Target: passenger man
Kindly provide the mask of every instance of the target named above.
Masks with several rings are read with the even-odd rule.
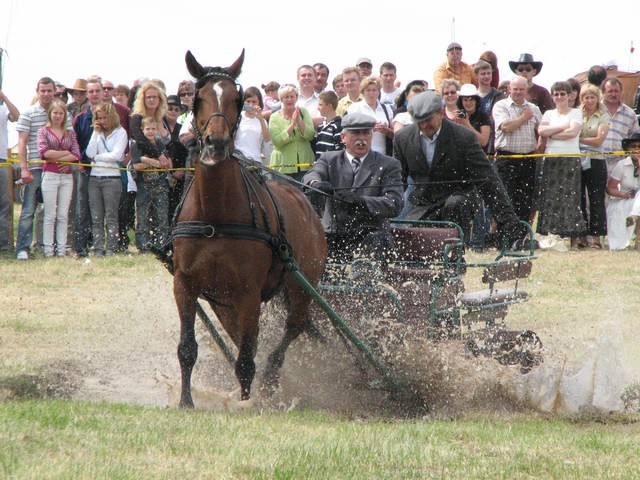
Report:
[[[623,86],[621,81],[614,77],[609,77],[602,83],[601,87],[603,94],[603,102],[610,116],[609,130],[602,147],[605,152],[621,151],[622,147],[622,139],[629,138],[631,134],[640,131],[637,117],[634,111],[622,101],[622,94]],[[613,168],[624,156],[607,156],[607,170],[609,174]]]
[[[473,133],[468,129],[445,118],[442,105],[442,97],[434,91],[426,91],[412,97],[407,107],[414,123],[399,130],[394,137],[394,157],[401,162],[403,182],[410,176],[415,182],[415,190],[410,195],[410,205],[406,218],[412,220],[443,220],[455,222],[463,228],[464,238],[468,242],[471,222],[480,205],[480,198],[484,199],[497,221],[501,242],[522,240],[526,234],[514,212],[506,191],[494,165],[489,161]]]
[[[327,237],[330,257],[341,262],[350,261],[355,253],[370,254],[379,260],[384,260],[385,253],[391,251],[392,239],[389,230],[389,219],[396,217],[402,209],[401,167],[399,162],[395,159],[371,150],[372,132],[377,119],[360,112],[354,112],[345,117],[342,124],[341,137],[346,150],[324,152],[310,170],[304,176],[303,183],[327,194],[322,222]]]
[[[36,92],[38,101],[25,110],[19,117],[16,127],[18,134],[18,154],[20,162],[24,197],[18,227],[18,234],[16,248],[17,260],[28,260],[33,236],[34,218],[38,202],[37,191],[41,187],[42,165],[37,143],[37,131],[46,124],[48,120],[47,110],[54,98],[55,84],[51,78],[43,77],[38,81]]]
[[[457,80],[462,84],[466,84],[471,83],[477,86],[477,82],[471,66],[462,61],[462,47],[458,42],[453,42],[448,45],[446,52],[447,56],[447,61],[440,65],[434,74],[434,87],[436,91],[440,91],[443,80],[449,78],[453,78]]]
[[[495,130],[495,146],[497,155],[496,166],[509,196],[516,214],[520,220],[528,222],[532,220],[533,208],[533,198],[535,178],[535,160],[531,158],[508,158],[509,155],[531,154],[536,152],[538,143],[537,134],[537,129],[542,117],[540,109],[534,104],[526,100],[527,80],[521,76],[515,76],[510,83],[510,96],[496,103],[492,113]]]

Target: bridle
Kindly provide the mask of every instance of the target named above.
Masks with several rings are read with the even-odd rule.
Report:
[[[196,92],[194,100],[194,109],[192,123],[192,128],[196,135],[198,147],[203,148],[204,136],[203,132],[206,132],[210,122],[217,117],[222,117],[226,124],[230,132],[230,136],[234,137],[241,120],[241,113],[244,102],[244,94],[242,86],[237,82],[235,77],[230,74],[226,69],[218,67],[212,67],[200,78],[195,83]],[[236,105],[238,114],[235,124],[233,126],[225,114],[221,112],[214,112],[207,118],[202,131],[198,128],[197,121],[197,108],[201,100],[198,95],[198,90],[211,81],[217,83],[223,80],[231,81],[234,85],[238,94],[236,101]]]

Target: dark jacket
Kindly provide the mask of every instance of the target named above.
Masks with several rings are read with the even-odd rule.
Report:
[[[336,189],[347,189],[351,186],[357,194],[362,196],[366,206],[366,211],[360,211],[355,216],[353,210],[343,203],[332,198],[327,198],[324,215],[322,221],[326,233],[347,234],[350,230],[361,228],[374,230],[388,228],[389,219],[395,217],[400,213],[403,203],[403,190],[401,182],[401,168],[399,162],[394,158],[372,151],[366,156],[354,178],[353,170],[344,150],[322,153],[319,159],[305,175],[302,181],[308,186],[314,181],[329,181]]]
[[[432,164],[429,169],[422,147],[419,130],[417,124],[410,125],[397,132],[394,139],[394,157],[401,162],[403,181],[412,176],[416,184],[414,192],[410,196],[411,207],[407,215],[407,219],[419,219],[426,218],[443,207],[448,197],[457,193],[473,196],[482,197],[500,224],[517,222],[509,197],[493,163],[489,161],[473,132],[444,118],[437,141]]]

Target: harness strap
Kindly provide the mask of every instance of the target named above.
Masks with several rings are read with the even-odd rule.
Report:
[[[214,239],[217,238],[228,238],[257,241],[261,241],[274,251],[275,254],[283,261],[287,261],[291,259],[291,246],[283,236],[271,234],[255,226],[244,224],[222,223],[212,223],[200,221],[183,221],[176,223],[172,230],[172,241],[177,238],[198,237]]]

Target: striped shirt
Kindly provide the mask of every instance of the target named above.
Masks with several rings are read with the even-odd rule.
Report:
[[[48,120],[47,115],[47,110],[41,106],[39,101],[21,113],[17,122],[15,128],[18,133],[28,133],[27,154],[27,159],[29,163],[29,169],[34,170],[42,169],[42,165],[40,162],[40,154],[38,148],[38,140],[37,136],[39,129],[45,126]]]
[[[603,149],[605,152],[618,151],[622,149],[622,140],[629,137],[632,133],[640,131],[637,118],[635,113],[630,107],[622,102],[612,117],[611,115],[608,134],[603,144]]]
[[[80,160],[81,155],[75,133],[73,129],[67,129],[62,138],[59,138],[53,130],[49,127],[45,126],[38,131],[37,137],[39,154],[44,161],[44,154],[49,150],[67,150],[78,160]],[[56,163],[45,163],[42,170],[56,173],[60,173],[60,165]],[[63,173],[71,173],[71,171],[67,171]]]
[[[325,122],[319,126],[316,133],[315,148],[316,159],[320,157],[321,153],[327,151],[332,151],[343,150],[345,147],[341,139],[341,117],[337,116],[329,122]]]

